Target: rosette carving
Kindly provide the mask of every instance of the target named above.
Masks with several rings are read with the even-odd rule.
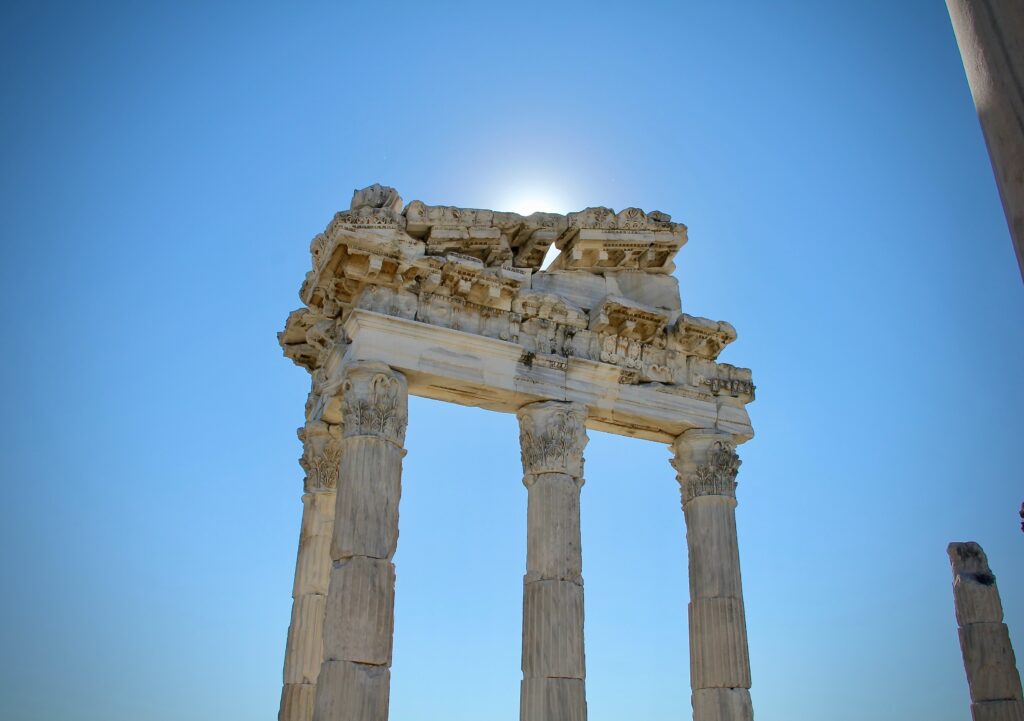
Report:
[[[521,454],[524,473],[528,477],[541,473],[564,473],[580,479],[583,473],[583,452],[588,440],[585,429],[586,407],[580,404],[556,401],[533,403],[520,409],[517,414],[520,425]]]

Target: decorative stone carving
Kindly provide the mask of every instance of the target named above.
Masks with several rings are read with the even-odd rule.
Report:
[[[673,326],[669,335],[669,343],[672,347],[708,360],[715,360],[724,347],[735,340],[737,336],[736,332],[732,325],[723,321],[712,321],[708,319],[691,316],[685,313],[680,315]]]
[[[677,281],[666,273],[672,256],[685,240],[685,228],[664,214],[629,208],[617,214],[606,208],[593,208],[566,216],[544,213],[523,216],[486,210],[427,205],[414,200],[395,218],[398,194],[382,185],[355,192],[352,210],[338,214],[311,245],[314,265],[299,294],[309,307],[293,314],[279,338],[288,356],[311,371],[324,366],[348,340],[340,330],[354,311],[367,311],[519,344],[525,353],[576,358],[618,367],[619,385],[665,384],[666,391],[711,399],[722,395],[749,402],[755,393],[749,370],[714,361],[736,334],[731,324],[681,314]],[[563,250],[560,258],[548,270],[539,271],[540,258],[553,241]]]
[[[735,497],[736,479],[741,462],[731,439],[721,434],[694,431],[684,434],[673,446],[677,456],[671,462],[678,473],[677,480],[681,485],[684,506],[695,497],[710,495]]]
[[[518,413],[522,462],[525,476],[529,478],[539,473],[562,473],[581,479],[583,472],[583,451],[588,441],[585,429],[586,409],[578,404],[552,401],[532,404],[521,409]]]
[[[403,376],[382,364],[366,362],[355,364],[347,368],[342,388],[342,413],[344,420],[343,437],[362,436],[379,436],[401,446],[404,442],[407,419],[407,386]]]
[[[336,425],[330,425],[321,421],[310,421],[305,427],[298,429],[297,434],[303,445],[304,452],[300,459],[300,464],[306,473],[305,488],[306,492],[319,492],[336,488],[340,458],[340,446],[341,428]]]

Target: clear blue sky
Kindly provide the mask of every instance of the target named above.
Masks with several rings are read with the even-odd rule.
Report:
[[[950,540],[978,540],[991,557],[1018,652],[1024,655],[1024,538],[1019,529],[1024,292],[945,6],[941,1],[657,3],[323,3],[7,4],[0,15],[2,306],[5,333],[0,531],[0,717],[14,721],[220,721],[275,719],[300,513],[299,442],[308,375],[282,357],[276,339],[309,264],[308,243],[357,188],[379,181],[429,203],[498,208],[526,195],[545,198],[567,211],[597,204],[661,209],[691,228],[677,270],[686,312],[732,321],[740,336],[722,360],[754,368],[759,400],[749,408],[758,436],[742,448],[738,518],[758,721],[968,721],[968,695],[957,644],[945,547]],[[402,514],[391,716],[394,721],[517,720],[526,502],[513,417],[415,399],[411,404]],[[684,527],[677,488],[664,446],[591,433],[582,503],[590,721],[689,718]]]

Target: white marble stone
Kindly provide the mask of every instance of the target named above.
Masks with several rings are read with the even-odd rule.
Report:
[[[584,721],[587,717],[580,506],[586,428],[674,444],[690,548],[690,623],[694,718],[704,721],[744,721],[751,718],[746,634],[735,526],[735,446],[754,435],[745,407],[756,395],[750,370],[717,360],[737,335],[730,323],[684,314],[673,272],[675,254],[687,242],[687,228],[659,211],[591,207],[571,214],[535,213],[531,215],[403,201],[393,188],[377,185],[355,191],[349,210],[338,213],[310,245],[312,267],[299,290],[304,307],[292,313],[278,338],[287,356],[311,373],[313,388],[306,405],[303,466],[308,471],[281,721],[383,720],[387,718],[395,584],[393,557],[397,548],[407,394],[517,414],[528,504],[526,573],[524,577],[521,721]],[[560,252],[547,270],[540,267],[552,245]]]

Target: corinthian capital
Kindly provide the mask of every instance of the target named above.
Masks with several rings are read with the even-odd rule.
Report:
[[[736,478],[741,462],[735,450],[735,443],[731,435],[710,429],[694,429],[685,432],[672,443],[671,448],[676,456],[670,462],[677,472],[677,480],[680,484],[684,506],[693,499],[700,496],[724,496],[735,498]]]
[[[340,462],[340,426],[330,425],[321,421],[310,421],[305,427],[298,429],[297,435],[303,444],[303,454],[299,461],[306,474],[304,486],[306,492],[318,492],[336,489]]]
[[[344,427],[343,436],[347,438],[355,436],[379,436],[401,447],[404,443],[407,417],[408,398],[407,383],[404,375],[381,363],[373,362],[355,362],[345,370],[341,388],[341,409]]]
[[[520,409],[517,414],[520,426],[521,454],[524,474],[528,477],[541,473],[564,473],[579,479],[583,473],[583,452],[588,440],[585,430],[586,407],[581,404],[557,401],[546,401],[530,404]]]

